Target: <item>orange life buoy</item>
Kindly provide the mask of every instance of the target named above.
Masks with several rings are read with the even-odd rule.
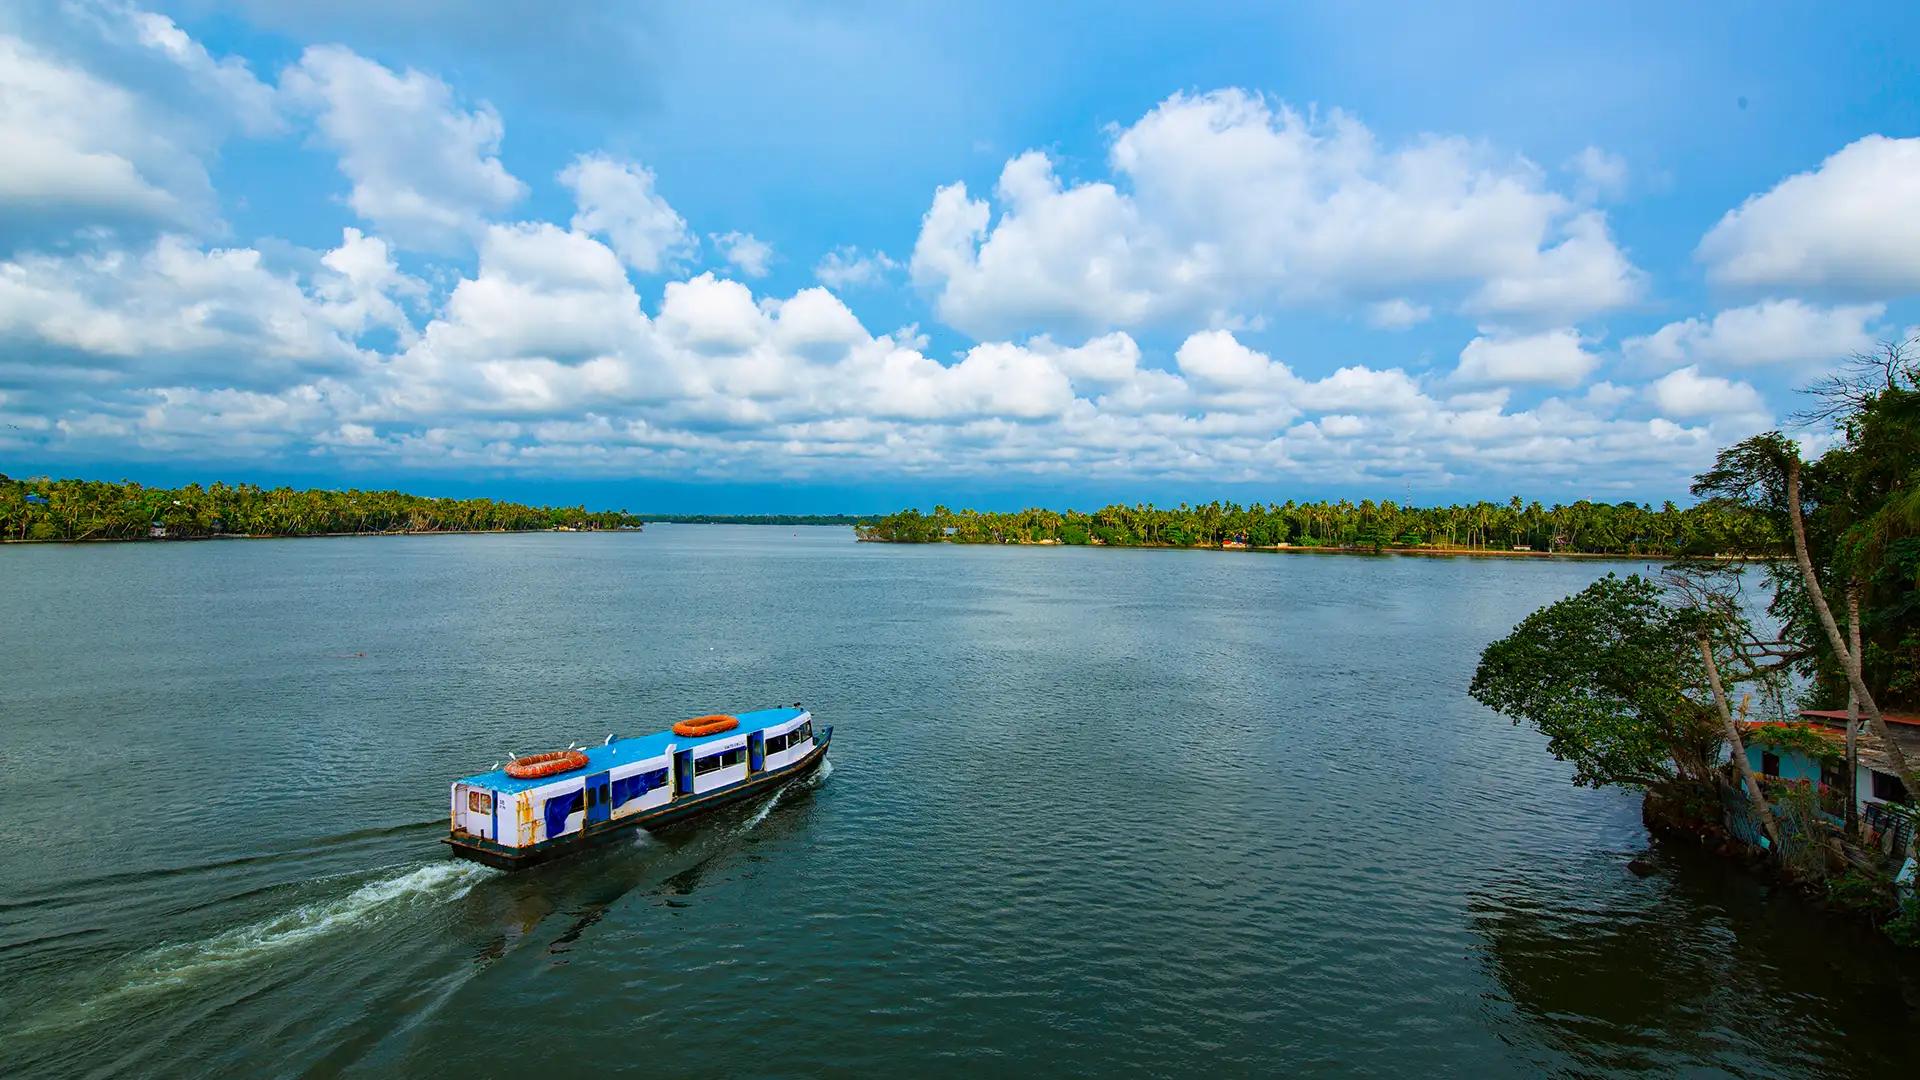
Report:
[[[581,768],[588,764],[587,754],[577,750],[564,750],[531,755],[515,759],[508,764],[504,770],[508,776],[518,779],[536,779],[559,774]]]
[[[735,716],[721,714],[713,714],[676,722],[672,727],[674,734],[686,737],[702,737],[716,734],[737,728],[739,721]]]

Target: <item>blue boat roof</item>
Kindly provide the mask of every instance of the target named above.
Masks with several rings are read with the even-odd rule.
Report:
[[[496,770],[462,778],[456,782],[508,793],[519,792],[563,780],[581,778],[626,763],[662,756],[671,743],[683,749],[732,738],[799,718],[806,710],[799,708],[777,708],[731,714],[739,720],[738,728],[705,737],[678,736],[667,730],[642,736],[619,738],[608,744],[584,749],[589,765],[563,774],[535,779],[519,779],[507,775],[504,770]]]

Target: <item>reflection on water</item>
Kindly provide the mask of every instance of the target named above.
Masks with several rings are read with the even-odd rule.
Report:
[[[1583,1071],[1663,1073],[1709,1066],[1756,1072],[1803,1071],[1810,1074],[1874,1076],[1913,1062],[1910,1024],[1920,1010],[1920,985],[1910,957],[1891,952],[1872,930],[1837,921],[1788,892],[1780,892],[1696,851],[1660,849],[1652,854],[1658,872],[1645,881],[1628,876],[1614,859],[1595,859],[1586,873],[1505,883],[1472,896],[1468,908],[1489,969],[1515,1011],[1509,1023],[1518,1038],[1539,1042]]]
[[[27,1076],[497,1075],[502,1047],[541,1046],[541,1070],[683,1074],[991,1074],[1572,1073],[1888,1074],[1920,1015],[1911,961],[1721,868],[1663,853],[1645,881],[1622,868],[1647,842],[1630,796],[1574,789],[1535,735],[1488,714],[1463,694],[1479,649],[1535,607],[1585,586],[1605,564],[855,545],[846,531],[687,527],[623,536],[585,534],[0,550],[0,648],[23,677],[0,681],[0,760],[38,762],[0,784],[0,1073]],[[798,700],[837,729],[830,766],[814,778],[693,823],[513,875],[446,860],[438,843],[448,782],[517,749],[652,730],[678,716]]]

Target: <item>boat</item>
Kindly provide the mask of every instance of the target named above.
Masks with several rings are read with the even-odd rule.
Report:
[[[775,789],[820,767],[833,734],[830,726],[815,727],[810,711],[797,706],[699,717],[649,735],[608,739],[603,745],[517,757],[502,767],[457,780],[451,786],[450,833],[444,840],[455,856],[510,871],[581,851],[636,828],[657,829]]]

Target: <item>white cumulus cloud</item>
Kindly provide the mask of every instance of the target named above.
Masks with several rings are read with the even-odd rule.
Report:
[[[947,321],[976,335],[933,352],[919,330],[871,331],[842,295],[895,281],[904,268],[877,248],[836,247],[812,268],[819,285],[776,294],[759,283],[776,256],[752,233],[711,223],[716,269],[687,276],[697,236],[642,164],[597,152],[565,159],[556,180],[573,202],[555,221],[508,218],[527,190],[501,162],[502,118],[428,73],[384,66],[337,45],[310,48],[269,89],[238,60],[213,54],[168,19],[102,0],[60,4],[75,26],[37,37],[0,12],[0,132],[12,157],[0,171],[0,212],[13,227],[0,270],[0,450],[26,460],[323,461],[341,470],[515,469],[534,475],[857,481],[909,477],[1184,479],[1201,484],[1446,485],[1512,479],[1587,496],[1597,469],[1619,483],[1676,484],[1728,440],[1769,421],[1755,387],[1709,372],[1742,364],[1785,363],[1858,339],[1887,314],[1876,304],[1829,307],[1786,297],[1676,323],[1630,342],[1625,352],[1667,374],[1591,384],[1605,331],[1585,321],[1637,298],[1643,281],[1596,205],[1625,182],[1619,159],[1590,149],[1550,176],[1522,157],[1445,134],[1384,141],[1344,113],[1301,114],[1242,90],[1174,96],[1113,133],[1093,174],[1036,150],[1006,160],[990,193],[952,184],[935,191],[905,270]],[[229,138],[298,138],[333,150],[350,185],[336,243],[322,250],[225,234],[207,166]],[[1451,373],[1426,369],[1431,335],[1374,336],[1371,354],[1339,357],[1267,316],[1291,305],[1398,331],[1466,312],[1483,325]]]
[[[773,254],[772,246],[749,233],[736,230],[712,235],[711,239],[727,262],[743,275],[752,278],[764,277],[768,273]]]
[[[1564,328],[1539,333],[1515,336],[1496,334],[1475,337],[1461,352],[1454,379],[1467,384],[1541,385],[1568,388],[1580,385],[1599,364],[1599,357],[1584,347],[1580,333]]]
[[[0,16],[0,142],[6,161],[0,168],[0,224],[29,233],[86,223],[208,230],[218,225],[216,201],[206,163],[232,133],[266,135],[281,126],[273,92],[239,58],[216,58],[166,17],[119,5],[78,3],[60,9],[61,25],[43,41],[6,31],[8,20]]]
[[[1747,383],[1701,374],[1697,368],[1689,366],[1674,371],[1648,385],[1645,393],[1662,415],[1675,418],[1690,418],[1704,416],[1765,414],[1765,406],[1756,389]]]
[[[526,194],[526,186],[506,171],[498,157],[504,126],[497,112],[486,102],[469,109],[456,102],[452,90],[437,77],[412,69],[398,73],[341,46],[314,46],[281,75],[281,89],[293,103],[316,114],[320,139],[339,154],[340,168],[352,183],[347,205],[382,234],[408,248],[438,252],[457,251],[476,236],[485,219],[511,206]]]
[[[1394,298],[1369,304],[1367,317],[1370,324],[1380,329],[1403,330],[1423,322],[1431,317],[1432,312],[1430,306],[1413,303],[1403,298]]]
[[[1649,335],[1627,339],[1622,344],[1623,355],[1644,368],[1668,369],[1686,365],[1733,367],[1828,364],[1871,347],[1875,338],[1870,326],[1884,315],[1885,305],[1871,304],[1825,307],[1794,299],[1777,299],[1721,311],[1708,320],[1693,318],[1668,324]]]
[[[1343,299],[1420,301],[1428,294],[1507,321],[1565,322],[1624,305],[1640,294],[1643,277],[1613,241],[1604,215],[1548,188],[1538,167],[1463,139],[1429,136],[1389,149],[1349,115],[1310,118],[1245,91],[1228,89],[1196,96],[1175,95],[1114,136],[1107,161],[1113,180],[1063,182],[1048,155],[1032,150],[1006,162],[990,203],[958,183],[939,188],[925,217],[910,265],[915,282],[930,292],[943,320],[982,337],[1027,329],[1091,330],[1185,317],[1223,324],[1261,306]]]
[[[1920,139],[1868,135],[1840,149],[1814,170],[1793,175],[1727,213],[1703,238],[1696,253],[1713,279],[1729,285],[1797,289],[1835,289],[1866,296],[1887,297],[1920,291]]]
[[[824,255],[814,268],[815,278],[830,288],[845,290],[872,287],[879,284],[900,267],[898,263],[882,251],[867,252],[851,245],[844,245]]]
[[[625,264],[642,273],[656,273],[689,256],[697,244],[680,214],[656,191],[654,173],[637,163],[616,160],[604,154],[579,155],[557,178],[574,193],[577,210],[570,223],[575,230],[604,235]]]

